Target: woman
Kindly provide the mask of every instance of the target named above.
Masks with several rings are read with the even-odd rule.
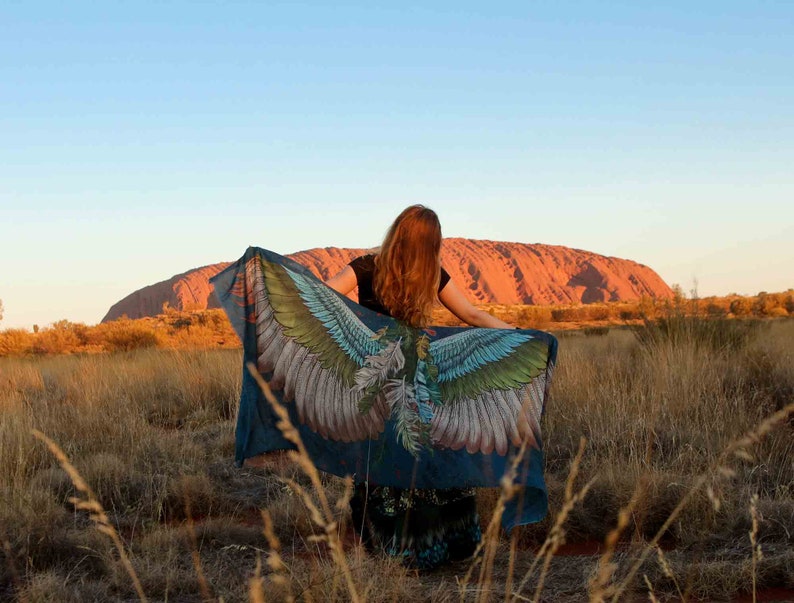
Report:
[[[441,229],[436,212],[421,205],[414,205],[405,209],[392,224],[378,252],[356,258],[326,284],[345,296],[358,285],[359,303],[369,309],[389,315],[416,328],[428,327],[433,307],[437,299],[464,323],[479,327],[508,328],[512,326],[471,305],[440,265]],[[475,497],[473,489],[409,490],[363,483],[357,485],[351,504],[354,523],[368,547],[380,549],[391,555],[402,556],[407,565],[421,569],[432,569],[448,560],[461,559],[472,555],[481,537]]]

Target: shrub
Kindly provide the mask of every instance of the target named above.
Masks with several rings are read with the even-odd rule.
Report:
[[[71,353],[79,350],[86,343],[88,329],[85,324],[77,323],[72,323],[66,320],[61,320],[44,329],[40,330],[36,336],[32,348],[33,352],[39,354],[56,354]]]
[[[0,332],[0,356],[12,356],[26,354],[32,352],[33,340],[34,335],[23,329],[9,329],[4,331]]]
[[[708,316],[715,318],[720,318],[726,316],[727,312],[725,308],[718,304],[711,301],[706,307],[706,312]]]
[[[595,327],[585,327],[584,332],[585,336],[603,336],[608,334],[610,329],[606,326],[599,326]]]
[[[137,324],[132,321],[122,319],[109,324],[104,333],[103,348],[108,351],[128,351],[145,348],[156,347],[160,341],[157,333],[152,328]]]
[[[541,328],[547,325],[552,319],[552,311],[549,307],[533,306],[524,306],[518,310],[516,318],[518,325],[527,328]]]
[[[610,307],[605,305],[593,305],[586,307],[586,311],[587,317],[591,320],[608,320],[612,316],[612,312]]]
[[[783,300],[778,296],[764,292],[760,292],[756,298],[755,302],[753,304],[753,313],[758,316],[771,316],[774,309],[783,305]]]
[[[751,300],[745,297],[740,298],[732,300],[729,307],[730,313],[736,316],[747,316],[751,314],[753,309],[753,304]]]
[[[565,307],[561,308],[556,308],[551,310],[552,320],[555,322],[571,322],[580,319],[580,314],[578,308],[572,307]]]
[[[671,312],[654,321],[646,319],[642,325],[633,328],[632,331],[642,346],[653,348],[665,342],[677,346],[689,344],[717,351],[735,351],[744,347],[754,339],[760,331],[762,322],[757,320],[732,320],[725,318],[703,318],[695,316],[687,316],[677,312]]]
[[[657,305],[654,299],[648,296],[644,295],[640,299],[638,305],[638,313],[641,318],[645,318],[650,319],[656,316],[657,312]]]
[[[200,324],[185,328],[181,328],[174,331],[169,338],[169,342],[173,347],[181,349],[200,348],[208,348],[216,346],[216,331],[209,327]]]

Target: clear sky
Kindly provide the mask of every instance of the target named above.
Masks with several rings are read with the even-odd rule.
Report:
[[[374,246],[402,207],[419,201],[437,210],[446,236],[564,245],[646,263],[668,281],[704,295],[784,290],[794,286],[794,3],[789,1],[525,2],[373,3],[4,2],[0,7],[0,297],[6,310],[0,328],[42,326],[60,319],[97,324],[112,304],[137,289],[201,265],[238,259],[249,244],[285,253],[318,246]]]

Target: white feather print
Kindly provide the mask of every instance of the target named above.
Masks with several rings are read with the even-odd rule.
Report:
[[[298,376],[299,375],[304,361],[309,354],[309,348],[301,347],[290,364],[288,370],[285,380],[284,393],[283,397],[286,402],[292,401],[294,398]]]
[[[518,431],[522,441],[526,440],[529,447],[539,448],[533,429],[528,416],[531,403],[530,395],[527,387],[522,390],[524,397],[522,400],[522,408],[517,418]]]
[[[315,354],[308,353],[298,368],[295,379],[294,397],[299,414],[300,420],[304,423],[308,423],[314,430],[314,421],[309,422],[309,415],[311,411],[308,407],[305,393],[306,393],[308,377],[314,365],[319,362]]]
[[[479,451],[485,454],[491,454],[494,449],[494,429],[488,412],[486,408],[484,395],[480,395],[475,401],[475,406],[478,412],[481,428],[481,436],[479,444]]]
[[[325,389],[325,393],[321,401],[329,406],[329,417],[331,422],[329,426],[329,431],[331,439],[339,440],[345,442],[350,441],[341,402],[340,391],[339,384],[333,375],[326,373],[326,378],[327,384]]]
[[[294,338],[287,338],[285,345],[281,350],[273,371],[273,375],[270,382],[270,388],[277,391],[283,389],[285,384],[286,374],[289,368],[289,364],[294,358],[301,346],[295,342]]]
[[[452,449],[456,443],[461,427],[460,409],[456,405],[444,406],[447,422],[447,426],[444,432],[444,445]]]
[[[347,419],[345,410],[343,404],[343,393],[341,384],[334,374],[329,375],[329,394],[331,397],[334,431],[336,439],[349,443],[352,439],[352,425]]]
[[[545,389],[546,382],[545,377],[542,373],[530,384],[533,389],[533,415],[535,418],[539,427],[543,406],[543,402],[545,395]]]
[[[505,416],[507,412],[506,408],[507,402],[504,400],[502,391],[490,391],[484,393],[486,401],[489,403],[489,408],[493,408],[493,413],[490,417],[492,428],[493,426],[494,446],[497,453],[503,456],[507,453],[508,447],[509,419]]]
[[[508,437],[513,445],[520,446],[521,442],[521,437],[518,428],[517,418],[521,411],[520,400],[515,390],[506,390],[503,397],[506,403],[504,408],[505,412],[503,416],[507,421],[506,425]]]
[[[340,397],[341,405],[344,415],[344,419],[351,437],[351,441],[365,439],[369,433],[367,422],[367,415],[360,413],[358,409],[357,400],[354,400],[349,388],[340,382]]]
[[[449,426],[449,421],[450,409],[446,406],[438,406],[431,422],[431,440],[435,443],[442,446],[446,446],[446,432]]]
[[[389,379],[384,388],[386,399],[394,417],[397,436],[403,447],[414,455],[418,454],[420,448],[419,441],[419,415],[408,407],[408,401],[413,399],[413,387],[403,379]]]
[[[301,395],[303,400],[303,404],[307,410],[307,417],[311,428],[316,432],[320,432],[324,429],[323,424],[323,418],[320,413],[321,409],[317,404],[314,396],[316,388],[316,376],[322,368],[318,358],[316,361],[310,365],[308,374],[302,381],[304,387],[296,393]]]
[[[469,417],[469,434],[466,443],[466,451],[472,454],[480,450],[480,442],[482,442],[482,425],[480,422],[480,416],[477,410],[477,400],[466,400],[467,404],[466,404]]]
[[[355,387],[358,391],[362,392],[366,391],[369,387],[384,383],[390,377],[398,372],[403,368],[405,361],[400,345],[399,339],[389,343],[381,352],[376,355],[368,356],[365,360],[364,365],[355,373]]]
[[[465,447],[468,438],[469,430],[468,408],[466,404],[467,400],[463,399],[455,402],[455,421],[454,426],[456,429],[451,447],[454,450],[459,450]]]
[[[319,362],[312,367],[312,372],[309,374],[308,383],[306,387],[306,403],[311,406],[317,421],[317,430],[324,438],[328,438],[328,417],[325,415],[328,410],[324,404],[320,404],[317,395],[317,387],[319,384],[319,378],[323,371],[322,365]]]
[[[337,402],[337,407],[339,414],[339,418],[340,432],[344,442],[350,442],[358,439],[361,429],[357,423],[358,418],[357,413],[353,413],[351,407],[348,405],[346,395],[347,389],[341,381],[335,379],[335,386],[334,395]]]
[[[284,340],[280,327],[274,320],[261,334],[257,336],[257,341],[258,365],[260,372],[270,372],[274,369],[276,361]]]
[[[335,423],[336,419],[333,407],[332,388],[332,383],[328,376],[328,372],[322,369],[316,377],[316,383],[314,395],[314,403],[318,409],[318,414],[321,419],[321,424],[325,429],[323,436],[333,440],[337,439],[336,434],[336,427]]]

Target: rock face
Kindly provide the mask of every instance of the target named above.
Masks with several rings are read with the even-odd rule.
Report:
[[[561,246],[450,238],[445,240],[442,249],[442,264],[472,303],[525,304],[543,305],[637,300],[642,296],[657,297],[672,297],[672,290],[651,268],[629,260],[609,257]],[[219,304],[208,280],[231,263],[224,262],[191,270],[134,292],[112,306],[102,322],[123,317],[138,318],[160,314],[166,301],[172,308],[181,310],[217,308]],[[351,259],[369,251],[361,248],[331,248],[312,249],[291,254],[290,258],[307,267],[324,281],[343,268]],[[350,296],[356,300],[355,292]]]

